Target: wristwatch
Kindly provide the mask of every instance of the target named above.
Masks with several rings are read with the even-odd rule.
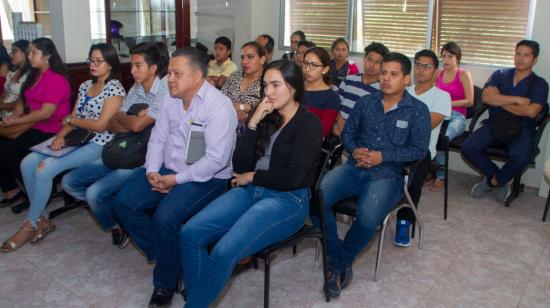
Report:
[[[72,121],[72,116],[68,116],[67,118],[66,116],[65,123],[65,124],[70,125]]]
[[[239,110],[243,112],[244,112],[245,108],[245,105],[242,103],[240,103],[239,106]]]

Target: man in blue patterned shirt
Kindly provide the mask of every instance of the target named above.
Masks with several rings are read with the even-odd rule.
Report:
[[[429,111],[425,104],[411,96],[404,88],[410,83],[411,62],[405,55],[398,53],[390,53],[384,57],[380,76],[381,92],[365,96],[356,103],[347,121],[342,134],[343,147],[352,155],[346,163],[335,168],[326,175],[321,186],[324,196],[324,215],[326,223],[325,230],[329,268],[329,280],[326,287],[330,296],[338,297],[341,289],[348,285],[352,277],[351,265],[354,259],[370,241],[378,225],[403,197],[403,177],[400,170],[405,163],[423,159],[427,154],[431,128]],[[358,195],[356,219],[347,233],[343,241],[338,238],[336,220],[331,208],[337,201]]]

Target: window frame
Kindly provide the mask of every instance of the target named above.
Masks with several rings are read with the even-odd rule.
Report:
[[[353,18],[361,18],[360,14],[355,13],[353,8],[357,8],[358,3],[363,0],[348,0],[347,25],[345,38],[350,44],[350,56],[362,56],[363,52],[357,48],[356,42],[363,39],[356,34],[359,21],[353,22]],[[286,4],[288,0],[280,0],[279,32],[278,49],[284,51],[290,51],[290,46],[285,44],[285,42],[292,31],[287,29],[286,10]],[[428,0],[428,16],[426,28],[425,44],[425,48],[431,49],[434,27],[433,27],[435,18],[438,18],[436,10],[436,5],[441,5],[441,0]],[[525,39],[532,39],[536,7],[537,0],[529,0],[529,5],[527,19],[527,23]],[[469,67],[490,68],[490,69],[507,68],[512,66],[505,66],[501,64],[489,63],[481,63],[463,62],[462,64]]]

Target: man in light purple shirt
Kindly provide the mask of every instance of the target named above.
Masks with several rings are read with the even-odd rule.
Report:
[[[229,98],[224,95],[206,81],[208,58],[195,48],[187,47],[176,50],[172,55],[169,66],[168,81],[170,96],[166,95],[161,103],[160,112],[150,137],[145,165],[146,174],[126,184],[117,196],[115,206],[115,212],[120,222],[134,241],[143,251],[149,261],[156,261],[153,281],[155,287],[148,307],[164,307],[169,305],[176,287],[180,270],[178,235],[181,226],[189,219],[225,191],[227,180],[231,177],[230,162],[231,154],[234,146],[237,123],[237,116]],[[196,161],[190,159],[190,152],[197,152],[197,146],[188,148],[190,131],[204,134],[204,155]],[[148,215],[154,210],[154,216]]]

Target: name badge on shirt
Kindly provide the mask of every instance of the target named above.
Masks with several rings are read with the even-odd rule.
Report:
[[[399,128],[404,129],[406,129],[408,126],[408,122],[406,121],[401,120],[397,120],[396,126]]]

